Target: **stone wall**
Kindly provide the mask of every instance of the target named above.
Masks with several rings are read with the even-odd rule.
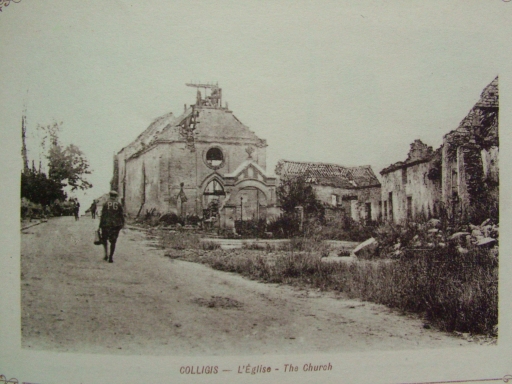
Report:
[[[499,183],[499,149],[497,146],[493,146],[488,149],[482,149],[481,152],[482,161],[484,177],[487,182],[496,184]]]
[[[318,199],[325,204],[332,205],[332,195],[336,195],[339,196],[339,205],[347,215],[349,215],[356,221],[362,221],[366,219],[366,212],[367,208],[366,204],[370,202],[371,208],[371,219],[375,221],[379,219],[380,208],[379,204],[381,193],[381,187],[375,187],[352,189],[347,189],[330,186],[313,185],[315,192]]]
[[[125,209],[128,215],[135,216],[141,211],[141,213],[154,209],[160,212],[165,212],[166,205],[160,187],[160,166],[161,154],[155,147],[154,151],[147,152],[138,157],[133,158],[126,162],[125,173],[126,174],[125,185],[121,185],[124,192],[123,199],[125,205]]]
[[[430,213],[435,216],[442,212],[452,221],[471,221],[475,224],[480,224],[482,220],[491,217],[496,219],[499,201],[499,171],[498,156],[499,152],[498,121],[499,100],[498,95],[498,77],[484,89],[479,100],[462,120],[458,127],[444,136],[442,147],[435,152],[418,140],[411,144],[411,149],[405,162],[399,162],[381,171],[383,177],[382,190],[383,209],[387,208],[387,218],[392,217],[395,222],[402,222],[407,218],[408,204],[410,202],[412,218],[420,212]]]
[[[125,161],[122,153],[118,154],[119,174],[119,194],[124,200],[127,213],[133,216],[137,214],[144,199],[144,206],[142,212],[153,209],[161,213],[173,212],[181,215],[182,202],[177,197],[180,192],[182,183],[187,200],[183,205],[184,213],[197,215],[201,216],[205,204],[202,193],[215,174],[221,182],[224,175],[233,171],[248,158],[247,145],[219,140],[208,142],[195,142],[195,152],[188,149],[185,142],[160,143]],[[218,169],[213,169],[206,164],[206,152],[213,147],[221,148],[224,156],[224,161]],[[266,149],[251,146],[254,150],[251,154],[252,159],[264,169],[265,163]]]
[[[382,217],[389,220],[392,218],[397,224],[408,220],[408,204],[410,204],[410,209],[409,218],[414,219],[422,216],[427,217],[436,215],[439,208],[439,203],[441,199],[441,185],[440,180],[432,180],[429,176],[430,172],[434,165],[432,161],[423,161],[414,163],[403,167],[382,175]],[[387,212],[383,211],[387,208]]]

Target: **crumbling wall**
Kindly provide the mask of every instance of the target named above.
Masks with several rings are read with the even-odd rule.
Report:
[[[113,163],[113,176],[110,183],[110,189],[112,190],[119,191],[119,161],[117,157],[118,156],[114,156]]]
[[[159,148],[154,148],[149,151],[127,160],[125,172],[126,172],[124,191],[125,195],[124,200],[126,212],[134,218],[138,213],[143,214],[147,211],[168,212],[168,203],[164,200],[165,194],[161,192],[166,189],[166,183],[165,178],[161,180],[161,165],[166,163],[166,158]]]
[[[379,187],[360,188],[348,189],[322,185],[313,185],[318,200],[327,205],[331,205],[332,194],[340,197],[342,211],[356,221],[360,221],[366,219],[366,203],[371,203],[371,219],[375,221],[379,219],[380,208],[379,204],[381,192],[381,188]]]
[[[469,221],[476,224],[489,217],[498,220],[499,192],[499,170],[498,157],[499,153],[498,120],[499,101],[498,96],[498,78],[486,87],[482,93],[480,99],[464,118],[457,128],[444,136],[442,161],[443,203],[447,209],[448,216],[454,221]]]
[[[117,190],[120,201],[124,201],[125,196],[126,182],[126,155],[124,151],[120,151],[115,157],[117,164],[117,176],[114,172],[114,176],[112,180],[112,183],[117,185]]]
[[[481,152],[482,161],[483,169],[483,176],[486,181],[491,184],[499,184],[499,149],[497,146],[493,146],[488,149],[482,149]]]
[[[124,201],[126,214],[134,218],[138,213],[145,199],[144,197],[145,189],[144,172],[145,172],[142,159],[138,158],[127,161],[126,166],[126,181]]]
[[[397,170],[383,174],[382,173],[381,186],[381,191],[382,207],[387,207],[387,214],[383,213],[383,217],[398,223],[404,221],[406,218],[406,214],[404,201],[406,200],[405,188],[402,181],[402,169],[397,169]]]
[[[406,198],[412,198],[412,218],[417,218],[421,216],[428,218],[438,215],[438,205],[441,199],[441,184],[440,179],[433,179],[429,177],[430,172],[434,165],[432,161],[417,164],[407,168],[407,178],[408,182],[405,189]],[[407,200],[402,203],[407,204]],[[407,207],[404,208],[407,212]]]
[[[434,161],[424,161],[422,162],[415,162],[410,165],[405,164],[391,172],[384,173],[382,176],[382,193],[381,197],[382,201],[381,206],[384,210],[386,206],[388,210],[387,216],[383,211],[381,215],[389,220],[391,216],[394,222],[399,223],[406,221],[408,218],[413,219],[417,219],[420,217],[428,218],[437,214],[439,202],[441,199],[441,179],[429,177],[432,173],[431,171],[435,165]],[[408,212],[408,199],[410,202],[410,212]],[[389,198],[391,192],[392,200],[391,205]]]

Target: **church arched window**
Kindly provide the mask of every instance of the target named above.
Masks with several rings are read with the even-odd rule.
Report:
[[[212,147],[207,151],[206,156],[206,162],[208,166],[215,169],[219,168],[223,165],[224,161],[224,157],[223,153],[221,149],[217,147]]]
[[[225,194],[223,186],[215,179],[211,181],[210,182],[205,189],[204,194],[205,195],[224,196]]]

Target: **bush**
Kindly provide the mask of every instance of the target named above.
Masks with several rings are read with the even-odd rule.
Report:
[[[237,234],[243,238],[266,238],[267,226],[266,219],[255,219],[253,220],[247,220],[241,221],[239,220],[235,221],[235,229]]]
[[[274,238],[289,238],[295,236],[299,233],[299,222],[294,216],[284,214],[270,221],[267,226],[267,231],[272,233]]]
[[[169,226],[173,226],[179,223],[179,224],[183,225],[183,221],[177,214],[173,213],[168,213],[163,215],[159,218],[159,222],[165,225]]]
[[[377,223],[370,223],[367,225],[355,222],[352,218],[345,216],[341,214],[332,219],[328,223],[320,218],[313,217],[305,221],[303,231],[299,231],[299,222],[295,216],[284,214],[268,223],[267,231],[272,232],[274,238],[289,238],[301,236],[311,237],[311,232],[315,232],[314,236],[320,239],[327,240],[333,240],[354,241],[361,242],[371,237],[373,237]]]
[[[373,222],[366,224],[356,222],[350,217],[341,215],[336,217],[329,222],[322,226],[321,235],[322,238],[328,240],[333,240],[354,241],[361,242],[373,237],[377,223]]]
[[[186,216],[185,218],[179,216],[174,213],[170,213],[162,214],[156,210],[156,207],[151,209],[147,209],[144,214],[136,218],[136,222],[145,224],[154,227],[160,225],[169,226],[173,226],[179,224],[182,226],[187,225],[191,225],[196,226],[201,222],[201,218],[199,216],[195,215]]]
[[[191,225],[195,226],[197,225],[201,222],[201,218],[199,216],[195,215],[190,215],[185,218],[185,225]]]
[[[221,245],[218,243],[211,241],[202,241],[201,244],[201,248],[204,250],[214,250],[221,249]]]
[[[255,242],[247,243],[249,242],[244,242],[242,245],[242,249],[251,250],[258,250],[262,251],[271,252],[274,250],[274,247],[271,245],[267,243],[265,244],[259,244]]]

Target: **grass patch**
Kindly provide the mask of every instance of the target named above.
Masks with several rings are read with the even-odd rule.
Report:
[[[441,330],[465,332],[495,336],[498,317],[498,259],[495,252],[484,249],[473,249],[464,255],[451,247],[433,249],[426,252],[420,252],[398,260],[361,260],[353,263],[333,262],[328,263],[321,261],[326,245],[301,238],[293,240],[270,253],[264,251],[260,245],[248,243],[243,249],[224,250],[218,249],[206,250],[192,233],[166,234],[164,241],[171,250],[169,256],[206,264],[217,270],[237,273],[249,278],[265,282],[289,284],[326,290],[343,292],[349,297],[377,303],[406,312],[418,313]]]

